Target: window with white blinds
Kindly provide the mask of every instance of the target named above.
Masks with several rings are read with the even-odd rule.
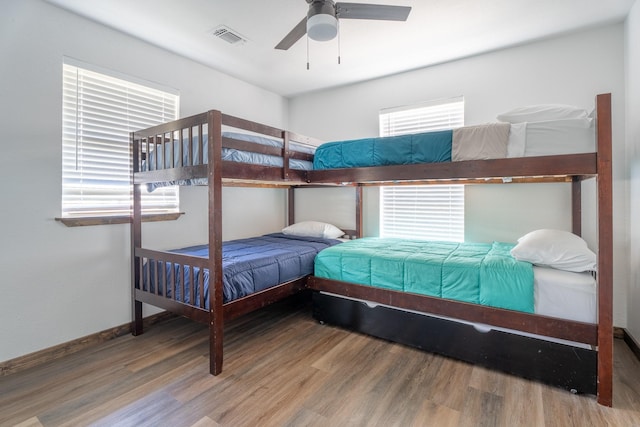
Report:
[[[129,132],[177,119],[179,106],[179,95],[169,90],[162,90],[149,83],[138,82],[82,67],[72,61],[65,60],[63,67],[63,171],[62,216],[66,218],[129,215],[132,203],[132,192],[130,181],[132,166]],[[159,188],[149,194],[143,186],[142,209],[145,214],[179,212],[178,187]]]
[[[431,240],[464,241],[464,185],[397,185],[395,186],[382,186],[380,192],[380,237],[395,237]],[[381,136],[392,136],[405,134],[456,128],[464,125],[464,97],[450,99],[434,101],[406,107],[393,108],[381,110],[379,116]]]
[[[456,128],[464,125],[464,97],[458,97],[421,103],[416,105],[391,108],[381,110],[379,114],[380,136],[392,136]]]

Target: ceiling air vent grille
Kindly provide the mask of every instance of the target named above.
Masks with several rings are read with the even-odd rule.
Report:
[[[227,42],[230,44],[244,44],[247,40],[237,32],[223,25],[221,25],[212,30],[211,34],[214,36]]]

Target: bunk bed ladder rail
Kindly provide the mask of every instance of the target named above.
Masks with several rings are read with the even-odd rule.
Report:
[[[170,173],[169,178],[177,180],[195,173],[201,175],[205,169],[203,154],[204,143],[203,124],[207,123],[208,115],[204,113],[182,119],[166,124],[158,125],[139,132],[130,132],[130,153],[132,160],[132,172],[130,177],[132,190],[132,201],[130,218],[132,250],[131,278],[132,318],[131,330],[133,335],[143,334],[142,305],[143,299],[155,298],[143,291],[143,260],[138,252],[142,249],[142,232],[141,228],[142,218],[142,194],[141,185],[145,183],[161,181]],[[160,298],[158,304],[167,305]],[[196,153],[194,157],[194,148]]]
[[[154,305],[188,317],[204,324],[208,324],[207,296],[205,286],[205,271],[208,267],[208,259],[200,257],[190,256],[169,252],[151,250],[142,248],[135,248],[136,266],[140,280],[133,290],[136,300],[149,303]]]

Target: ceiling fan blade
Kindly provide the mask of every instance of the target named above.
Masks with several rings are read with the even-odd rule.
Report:
[[[275,47],[275,49],[286,50],[288,49],[307,33],[306,27],[307,17],[305,16]]]
[[[406,21],[411,10],[411,7],[358,3],[350,3],[338,2],[336,5],[336,13],[339,19],[362,19],[381,20]]]

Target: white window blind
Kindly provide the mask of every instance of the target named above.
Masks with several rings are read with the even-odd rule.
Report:
[[[464,241],[464,185],[399,185],[380,187],[380,237],[395,237],[434,240]],[[463,97],[434,101],[406,107],[383,109],[379,114],[381,136],[391,136],[456,128],[464,125],[464,101]]]
[[[464,241],[464,185],[458,185],[402,185],[402,186],[381,187],[381,223],[380,236],[385,237],[395,237],[434,240]]]
[[[178,115],[179,95],[168,91],[83,68],[65,60],[63,67],[63,172],[62,217],[130,215],[132,196],[130,181],[132,166],[129,132],[176,119]],[[143,186],[142,203],[143,214],[177,212],[179,208],[178,187],[160,188],[149,194]]]
[[[448,99],[432,101],[410,106],[391,108],[381,110],[379,114],[380,136],[392,136],[456,128],[464,125],[464,98],[461,96]]]

